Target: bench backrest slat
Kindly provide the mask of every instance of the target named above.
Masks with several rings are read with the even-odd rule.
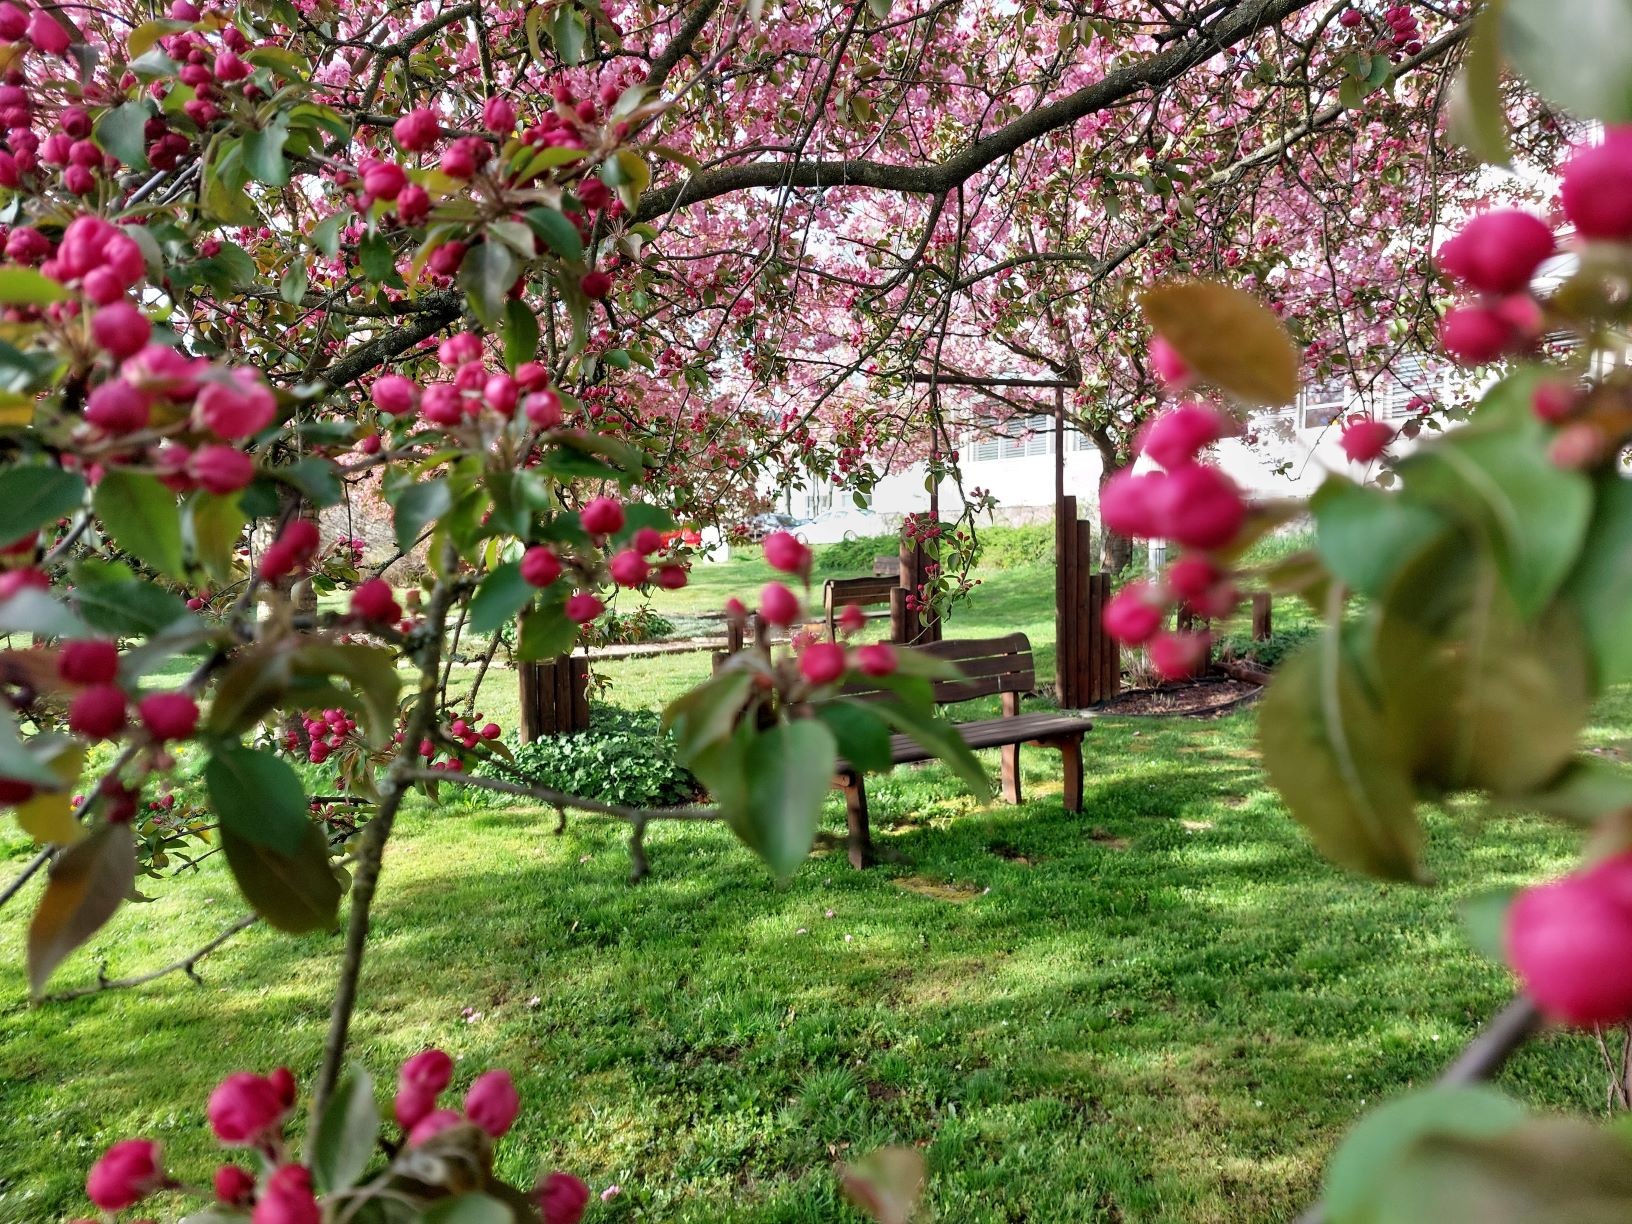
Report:
[[[824,583],[823,594],[824,606],[830,608],[850,603],[865,605],[888,604],[892,591],[900,585],[897,579],[886,576],[862,576],[848,579],[829,579]]]
[[[908,649],[954,663],[962,673],[958,678],[932,682],[934,700],[941,705],[1000,694],[1024,694],[1034,692],[1036,685],[1034,662],[1029,642],[1024,634],[1017,633],[989,639],[950,639]],[[888,696],[888,691],[872,688],[867,680],[860,680],[845,688],[846,695],[868,699]]]

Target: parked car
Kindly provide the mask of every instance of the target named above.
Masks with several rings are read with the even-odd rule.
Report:
[[[761,542],[766,536],[778,531],[791,531],[798,527],[802,521],[783,513],[770,512],[757,515],[740,524],[738,530],[732,533],[733,537],[752,543]]]
[[[861,538],[889,534],[881,517],[871,512],[853,508],[844,508],[829,511],[793,528],[796,538],[807,544],[829,544]]]

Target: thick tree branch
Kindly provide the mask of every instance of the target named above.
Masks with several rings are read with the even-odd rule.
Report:
[[[646,193],[641,199],[635,220],[652,220],[684,206],[745,189],[854,186],[908,194],[938,195],[950,192],[982,170],[1042,136],[1105,109],[1147,89],[1160,89],[1225,49],[1311,5],[1315,0],[1254,0],[1229,13],[1198,34],[1041,107],[979,139],[946,161],[920,166],[886,163],[865,159],[801,161],[759,161],[710,171]]]

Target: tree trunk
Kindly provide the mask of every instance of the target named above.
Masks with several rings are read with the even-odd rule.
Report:
[[[1132,540],[1109,531],[1096,505],[1100,537],[1100,567],[1103,572],[1115,575],[1127,568],[1132,560],[1133,546]],[[1124,463],[1114,442],[1103,431],[1095,430],[1090,434],[1101,459],[1099,486],[1101,494],[1106,483]]]

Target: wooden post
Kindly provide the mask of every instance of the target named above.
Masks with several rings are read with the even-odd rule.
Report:
[[[1259,592],[1251,594],[1252,636],[1254,640],[1266,640],[1272,636],[1272,595],[1268,592]]]
[[[588,659],[582,656],[568,656],[545,663],[524,663],[519,667],[521,731],[522,742],[530,742],[544,736],[574,733],[588,729],[590,715],[588,699]]]
[[[1076,619],[1080,612],[1073,597],[1076,588],[1072,580],[1076,554],[1072,540],[1076,518],[1076,498],[1064,496],[1057,484],[1055,507],[1055,525],[1056,681],[1057,700],[1062,708],[1077,708],[1079,698],[1077,683],[1079,676],[1075,629]]]
[[[905,644],[907,627],[906,590],[898,585],[890,591],[889,619],[890,627],[890,642],[897,644]]]

